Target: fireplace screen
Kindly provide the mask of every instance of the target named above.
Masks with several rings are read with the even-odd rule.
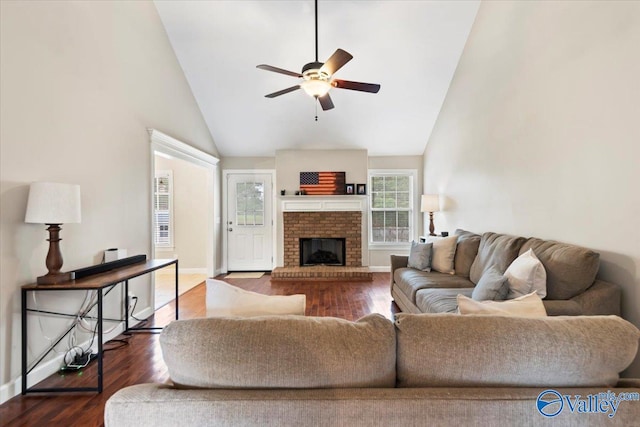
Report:
[[[345,238],[300,238],[300,266],[322,265],[345,266],[346,250]]]

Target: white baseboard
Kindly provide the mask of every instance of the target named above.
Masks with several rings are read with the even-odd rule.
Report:
[[[207,269],[208,268],[205,267],[201,268],[179,268],[178,270],[179,274],[207,274]],[[159,272],[162,274],[171,275],[175,274],[170,270],[171,271],[164,271],[160,270]]]
[[[369,270],[372,272],[389,272],[391,271],[391,267],[389,266],[369,266]]]
[[[33,369],[29,374],[29,384],[34,385],[54,374],[58,372],[64,361],[64,353],[50,360],[42,363]],[[22,383],[22,376],[11,381],[0,386],[0,405],[21,393]],[[124,332],[124,321],[122,321],[109,333],[104,336],[103,343],[111,340]],[[147,318],[154,313],[150,306],[134,314],[139,318]],[[139,324],[140,322],[132,317],[129,317],[129,327]],[[89,345],[91,340],[89,339],[78,345],[86,349]]]
[[[207,269],[208,268],[205,267],[201,268],[179,268],[179,273],[182,274],[207,274]]]

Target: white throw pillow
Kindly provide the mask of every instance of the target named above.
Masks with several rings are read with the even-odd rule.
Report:
[[[457,295],[458,309],[458,314],[483,314],[500,315],[518,317],[546,317],[547,315],[542,299],[534,292],[514,299],[502,301],[477,301],[460,294]]]
[[[526,295],[535,291],[541,299],[546,296],[546,272],[543,265],[535,255],[532,249],[530,249],[515,259],[507,269],[504,274],[509,284],[509,292],[506,299],[511,299]]]
[[[443,273],[451,274],[455,273],[454,267],[455,249],[456,251],[457,240],[458,236],[454,235],[447,237],[429,237],[427,241],[433,243],[432,253],[431,268],[436,271]]]
[[[265,295],[245,290],[216,279],[206,279],[206,317],[234,316],[243,317],[250,317],[268,315],[282,315],[286,314],[299,315],[305,316],[306,300],[305,294],[285,295]]]

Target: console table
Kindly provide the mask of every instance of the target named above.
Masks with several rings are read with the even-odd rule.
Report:
[[[107,319],[120,322],[125,321],[124,333],[137,332],[152,332],[161,330],[161,327],[129,327],[129,313],[128,294],[129,280],[171,265],[175,265],[175,319],[178,320],[178,259],[153,259],[135,264],[113,269],[107,272],[79,279],[50,285],[29,284],[21,287],[22,348],[22,394],[33,392],[78,392],[87,391],[102,392],[103,386],[103,297],[116,287],[119,283],[124,283],[123,303],[124,311],[124,319]],[[75,328],[75,323],[29,368],[27,358],[27,328],[28,313],[42,313],[42,311],[27,307],[27,297],[29,292],[54,291],[92,291],[97,291],[97,300],[89,309],[97,306],[97,338],[98,352],[96,357],[98,362],[97,387],[40,388],[28,387],[28,375],[46,356],[52,352],[55,346]],[[65,313],[45,312],[49,314],[72,317],[76,317],[75,313]]]

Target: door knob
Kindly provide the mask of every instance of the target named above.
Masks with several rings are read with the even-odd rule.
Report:
[[[234,230],[232,228],[228,228],[229,233],[230,232]]]

